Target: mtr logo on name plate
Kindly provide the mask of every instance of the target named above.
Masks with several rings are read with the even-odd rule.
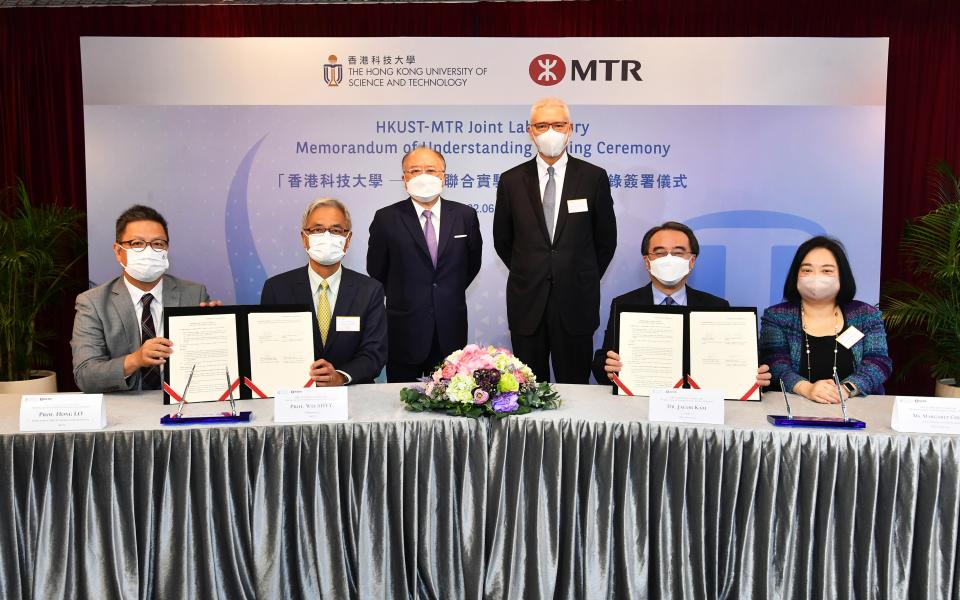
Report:
[[[570,61],[569,76],[569,81],[605,81],[609,82],[618,81],[643,81],[640,75],[641,61],[626,59],[596,59],[586,60],[574,59]],[[530,77],[537,84],[543,86],[554,86],[564,79],[568,72],[567,65],[562,58],[554,54],[542,54],[532,58],[528,69]]]

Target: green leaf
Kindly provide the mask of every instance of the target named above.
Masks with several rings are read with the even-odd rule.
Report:
[[[881,304],[886,327],[891,334],[905,339],[922,338],[919,352],[899,371],[903,374],[915,365],[925,364],[936,378],[960,376],[960,182],[947,164],[939,163],[934,169],[931,178],[931,185],[935,207],[929,212],[905,223],[900,252],[916,275],[915,281],[892,281],[884,285]]]

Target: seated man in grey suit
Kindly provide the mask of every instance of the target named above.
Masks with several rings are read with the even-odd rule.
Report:
[[[308,205],[301,220],[301,239],[308,258],[308,265],[272,277],[265,282],[261,294],[261,305],[294,304],[312,307],[316,317],[313,321],[315,360],[309,368],[309,375],[317,386],[334,386],[373,382],[384,366],[387,355],[387,328],[383,286],[378,281],[342,266],[341,262],[350,245],[351,221],[348,210],[339,200],[321,197]]]
[[[163,337],[162,314],[164,307],[207,305],[208,297],[205,286],[164,274],[169,266],[167,255],[169,240],[166,221],[157,211],[149,207],[137,205],[125,210],[116,221],[116,235],[113,251],[118,262],[123,268],[123,275],[81,294],[76,298],[76,313],[71,343],[74,377],[79,389],[88,393],[159,389],[162,381],[162,366],[173,351],[171,341]]]
[[[729,301],[686,285],[699,253],[699,243],[693,231],[682,223],[669,221],[648,230],[640,243],[644,264],[650,275],[650,283],[616,298],[612,302],[602,348],[595,352],[592,369],[598,383],[604,383],[622,368],[619,354],[610,349],[614,343],[613,321],[618,305],[644,305],[687,306],[701,308],[729,307]],[[758,369],[757,382],[762,386],[770,385],[770,375],[768,365],[761,365]]]

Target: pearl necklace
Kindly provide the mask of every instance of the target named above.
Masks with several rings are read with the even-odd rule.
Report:
[[[801,327],[803,328],[808,371],[808,381],[813,383],[811,360],[811,353],[808,334],[805,322],[805,313],[801,302],[800,310],[801,314]],[[841,325],[835,325],[835,333],[834,331],[835,340],[832,373],[835,377],[837,373],[838,338],[840,330],[842,327],[842,317],[839,313],[839,309],[835,307],[834,314],[835,324],[839,316]]]

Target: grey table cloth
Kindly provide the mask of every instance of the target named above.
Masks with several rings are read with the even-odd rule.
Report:
[[[346,423],[273,425],[271,400],[243,401],[241,407],[255,411],[255,421],[248,426],[162,429],[158,417],[168,411],[153,393],[107,396],[109,429],[91,433],[18,433],[18,397],[0,396],[0,598],[958,598],[958,439],[952,436],[905,435],[889,431],[891,397],[854,398],[851,415],[869,422],[866,432],[772,429],[764,415],[783,412],[776,394],[759,403],[728,402],[726,426],[688,426],[647,422],[647,399],[615,397],[600,386],[558,386],[566,403],[561,409],[497,422],[408,413],[398,402],[398,385],[370,385],[350,389],[351,419]],[[796,413],[826,415],[839,409],[797,400]],[[188,412],[210,412],[216,407],[197,403]]]

